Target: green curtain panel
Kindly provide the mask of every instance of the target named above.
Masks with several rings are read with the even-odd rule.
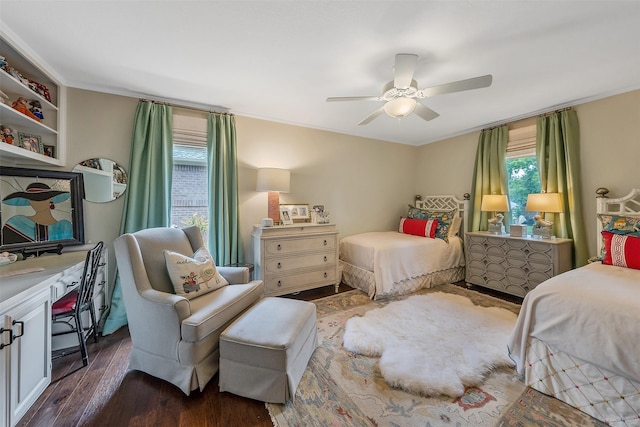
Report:
[[[208,230],[209,246],[217,264],[244,263],[244,254],[240,230],[238,191],[237,149],[235,119],[232,115],[226,114],[210,113],[208,117],[207,142],[208,164],[209,212],[210,225]]]
[[[469,222],[467,231],[486,231],[488,227],[488,219],[493,216],[493,212],[481,212],[482,195],[501,194],[508,195],[508,180],[505,157],[508,140],[508,126],[504,125],[496,128],[484,130],[480,134],[477,151],[471,191],[471,201],[468,214]],[[503,222],[507,228],[511,221],[509,212],[505,212],[505,218]]]
[[[135,114],[130,157],[128,187],[124,195],[125,199],[120,234],[135,232],[147,228],[170,225],[171,213],[171,189],[173,165],[172,142],[173,127],[172,122],[172,106],[157,104],[147,101],[140,101]],[[103,327],[102,335],[107,335],[127,324],[127,320],[119,277],[117,274],[109,315]]]
[[[575,110],[570,109],[539,117],[537,121],[536,154],[542,191],[552,193],[561,193],[563,202],[563,213],[555,214],[554,230],[555,236],[574,239],[574,267],[579,267],[585,265],[589,257],[582,208],[580,176],[579,129],[578,119]]]

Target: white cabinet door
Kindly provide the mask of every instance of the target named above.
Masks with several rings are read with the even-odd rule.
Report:
[[[0,426],[5,426],[9,425],[9,415],[8,411],[9,399],[9,379],[7,373],[9,369],[8,365],[10,348],[8,345],[10,341],[10,330],[1,334],[0,335],[0,345],[4,345],[2,349],[0,349]],[[5,328],[5,320],[6,316],[0,314],[0,328]]]
[[[50,304],[50,289],[46,288],[5,314],[5,325],[10,324],[16,338],[11,345],[2,350],[9,350],[8,357],[9,397],[9,408],[10,426],[15,425],[51,382],[51,350],[50,317],[51,313]]]

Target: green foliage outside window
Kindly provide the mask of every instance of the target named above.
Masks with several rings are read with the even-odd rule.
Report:
[[[519,223],[518,219],[521,217],[527,218],[525,224],[530,225],[533,223],[532,217],[536,212],[525,212],[527,198],[530,193],[540,193],[541,189],[536,159],[536,155],[523,157],[511,158],[506,158],[506,165],[509,178],[508,181],[512,219],[513,223]]]
[[[203,238],[208,235],[207,234],[209,224],[206,215],[202,215],[195,211],[191,216],[186,218],[181,221],[183,225],[188,226],[198,226],[201,231]]]

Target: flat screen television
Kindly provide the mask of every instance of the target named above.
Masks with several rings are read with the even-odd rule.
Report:
[[[0,224],[1,228],[0,245],[0,252],[21,252],[25,255],[43,252],[60,252],[66,246],[84,244],[84,228],[83,205],[84,191],[83,174],[73,172],[7,167],[0,167]]]

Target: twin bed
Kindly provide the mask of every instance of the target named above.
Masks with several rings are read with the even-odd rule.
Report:
[[[553,396],[612,426],[640,426],[640,268],[640,189],[635,189],[624,198],[608,199],[605,191],[601,191],[598,200],[598,252],[605,262],[597,261],[554,277],[540,284],[525,296],[516,326],[509,343],[509,350],[519,373],[523,374],[527,385],[545,394]]]
[[[409,207],[407,217],[414,219],[436,219],[439,233],[437,238],[428,238],[398,231],[372,232],[359,234],[342,238],[339,245],[340,258],[339,262],[342,269],[342,278],[345,283],[366,292],[371,299],[381,299],[389,296],[407,294],[422,288],[464,280],[464,255],[462,238],[468,202],[468,194],[463,201],[451,195],[443,196],[428,196],[421,200],[416,200],[416,207]]]
[[[598,247],[599,260],[593,260],[587,265],[556,276],[539,285],[525,296],[517,323],[509,342],[509,352],[527,385],[545,394],[550,395],[612,426],[640,426],[640,188],[623,197],[611,200],[607,196],[608,190],[599,188],[597,201]],[[446,242],[440,238],[425,238],[396,231],[365,233],[344,238],[340,243],[340,260],[344,282],[367,293],[373,299],[409,293],[422,288],[464,280],[463,226],[457,232],[453,226]],[[429,196],[409,210],[408,216],[451,214],[458,218],[466,217],[468,198],[460,200],[453,196]]]

